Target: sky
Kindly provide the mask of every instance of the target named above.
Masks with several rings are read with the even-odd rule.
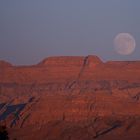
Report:
[[[106,61],[111,60],[140,60],[140,1],[138,0],[0,0],[0,59],[9,61],[13,64],[22,65],[35,64],[47,57],[52,56],[80,56],[95,55],[99,56],[102,60]],[[125,56],[119,54],[115,52],[113,41],[117,34],[122,32],[126,33],[130,33],[135,39],[136,43],[136,48],[134,52],[130,55]]]

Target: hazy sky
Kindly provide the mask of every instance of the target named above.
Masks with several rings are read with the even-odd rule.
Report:
[[[57,56],[61,55],[65,56],[70,55],[83,55],[85,56],[90,54],[97,55],[104,60],[140,60],[140,0],[0,0],[0,59],[4,59],[14,64],[31,64],[38,63],[42,59],[49,56]],[[134,53],[130,55],[126,56],[122,56],[118,54],[114,51],[113,42],[114,37],[121,32],[127,32],[132,34],[136,41],[136,49]]]

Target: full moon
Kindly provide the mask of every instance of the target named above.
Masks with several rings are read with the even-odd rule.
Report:
[[[115,37],[114,41],[114,45],[116,52],[122,55],[128,55],[133,53],[135,49],[136,43],[134,38],[131,34],[127,33],[120,33]]]

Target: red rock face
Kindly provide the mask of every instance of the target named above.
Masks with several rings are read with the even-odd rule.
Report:
[[[13,66],[5,61],[0,61],[0,123],[5,124],[8,128],[11,139],[36,140],[44,139],[49,140],[91,140],[95,139],[100,140],[133,140],[131,139],[139,140],[140,136],[139,132],[140,128],[140,61],[128,62],[111,61],[104,63],[96,56],[88,56],[86,57],[52,57],[45,59],[37,65],[29,66]]]

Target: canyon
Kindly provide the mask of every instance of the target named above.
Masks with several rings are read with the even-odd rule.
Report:
[[[139,132],[140,128],[140,61],[111,61],[103,62],[98,56],[90,55],[85,57],[81,56],[66,56],[48,57],[36,65],[24,66],[16,66],[4,61],[0,60],[0,125],[6,125],[10,140],[85,140],[133,140],[140,140],[140,134]]]

